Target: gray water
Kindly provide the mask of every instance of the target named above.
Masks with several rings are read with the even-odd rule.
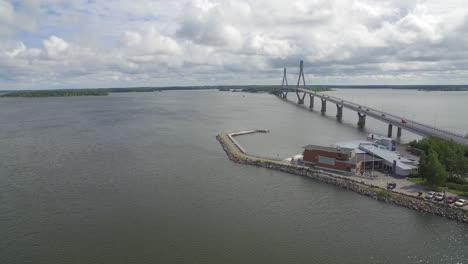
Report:
[[[247,150],[260,154],[283,157],[301,152],[301,147],[307,144],[327,145],[342,140],[364,138],[367,132],[384,133],[387,127],[369,119],[365,130],[358,130],[356,113],[346,112],[342,122],[335,121],[333,108],[324,116],[266,94],[248,94],[212,91],[172,91],[159,93],[136,93],[112,94],[107,97],[33,98],[7,98],[0,101],[0,263],[464,263],[468,262],[468,229],[467,225],[372,200],[363,196],[305,178],[266,169],[237,164],[229,161],[215,138],[218,132],[254,128],[268,128],[272,133],[239,137]],[[414,91],[386,91],[338,90],[336,96],[358,97],[386,110],[412,111],[416,118],[431,121],[431,114],[424,113],[425,95],[447,105],[450,111],[456,102],[467,102],[467,94],[426,93]],[[468,126],[463,118],[468,109],[466,104],[458,104],[454,112],[444,112],[453,122],[436,120],[463,131],[468,130]],[[388,101],[388,96],[383,96],[380,102],[374,100],[387,92],[396,97],[411,94],[421,100],[405,109]],[[402,141],[410,140],[415,136],[405,133]]]

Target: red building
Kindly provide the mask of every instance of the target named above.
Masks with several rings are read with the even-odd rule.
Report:
[[[304,147],[303,158],[303,162],[311,164],[315,166],[320,167],[342,171],[353,173],[360,173],[366,170],[376,170],[380,168],[382,163],[381,159],[372,156],[365,153],[356,153],[357,150],[345,148],[335,148],[310,145]]]

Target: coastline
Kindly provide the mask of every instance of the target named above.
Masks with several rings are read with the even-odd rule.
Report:
[[[344,189],[349,190],[374,199],[385,202],[401,206],[427,214],[440,216],[463,223],[468,223],[468,213],[461,209],[456,208],[443,204],[438,204],[419,198],[405,194],[388,191],[386,189],[356,181],[343,176],[308,167],[298,165],[294,165],[289,162],[262,157],[253,156],[245,152],[233,138],[237,133],[219,133],[216,137],[230,160],[237,163],[257,166],[281,171],[296,175],[308,177],[328,184],[332,184]],[[246,132],[240,132],[242,135]],[[251,131],[257,132],[255,129]]]

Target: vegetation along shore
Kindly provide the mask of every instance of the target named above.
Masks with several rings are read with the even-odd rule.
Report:
[[[33,91],[29,91],[11,92],[1,95],[0,97],[59,97],[82,96],[107,96],[109,92],[105,89],[85,89],[69,90],[66,89],[62,90],[49,90]]]

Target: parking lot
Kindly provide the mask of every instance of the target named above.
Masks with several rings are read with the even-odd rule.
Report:
[[[348,176],[353,180],[366,183],[365,184],[377,186],[382,188],[386,188],[388,183],[396,183],[396,188],[392,191],[418,197],[420,191],[423,193],[420,197],[425,197],[427,193],[435,190],[427,189],[424,185],[414,183],[409,181],[405,178],[400,178],[384,174],[384,173],[373,171],[375,172],[367,172],[363,177],[359,176]],[[448,192],[444,194],[448,197],[449,196],[453,196],[467,200],[468,198],[464,197]],[[466,210],[468,210],[468,205],[459,208]],[[436,201],[432,199],[433,202],[438,203],[444,203],[444,201]]]

